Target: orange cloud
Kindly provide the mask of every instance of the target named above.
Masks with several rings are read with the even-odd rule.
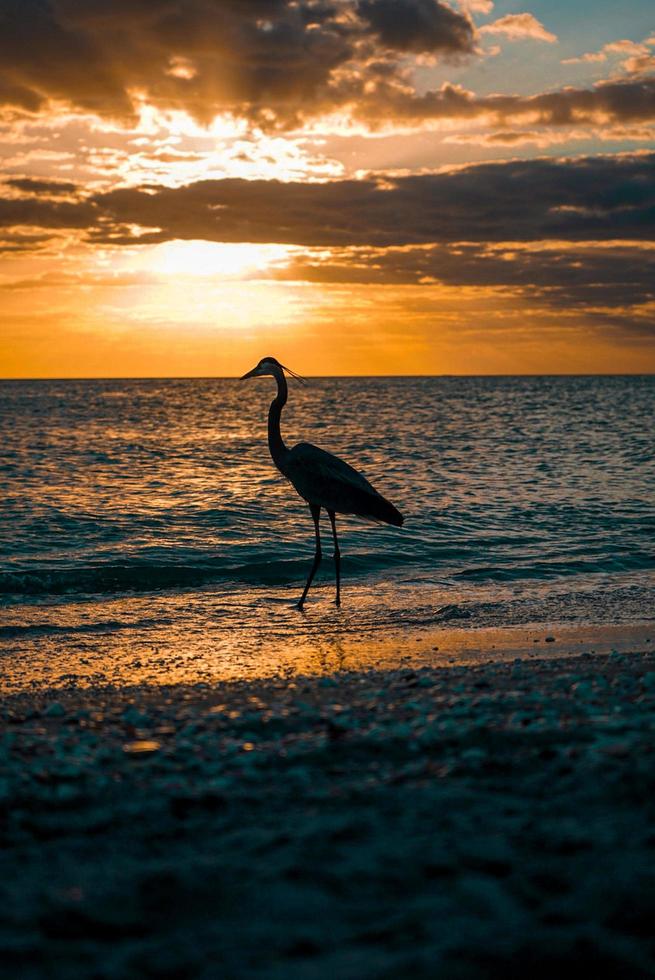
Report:
[[[558,39],[556,35],[548,31],[541,22],[531,14],[527,12],[507,15],[489,24],[482,26],[479,30],[480,34],[502,35],[511,41],[527,39],[542,41],[549,43],[555,43]]]
[[[559,90],[530,96],[510,95],[478,96],[462,87],[446,83],[439,89],[417,94],[409,88],[386,80],[371,89],[353,108],[356,117],[372,126],[385,124],[421,128],[432,123],[436,125],[458,121],[463,122],[481,119],[493,125],[513,123],[560,127],[602,123],[606,125],[637,122],[655,119],[655,75],[642,78],[600,82],[590,88],[568,86]]]
[[[444,143],[484,146],[488,147],[533,145],[542,148],[579,141],[597,140],[603,142],[651,142],[655,141],[655,128],[651,126],[638,126],[606,125],[601,127],[528,130],[483,131],[470,133],[458,133],[444,137]]]
[[[654,43],[651,38],[641,43],[626,39],[622,39],[605,44],[601,49],[574,57],[562,60],[562,64],[606,62],[613,55],[617,55],[624,59],[622,66],[627,72],[649,71],[653,66],[654,60],[649,48]]]

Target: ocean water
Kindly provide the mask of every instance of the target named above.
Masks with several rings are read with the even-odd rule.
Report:
[[[267,640],[351,636],[446,623],[467,628],[532,623],[631,623],[652,619],[655,558],[655,377],[429,378],[320,378],[303,388],[292,384],[282,423],[285,442],[312,441],[358,467],[406,516],[401,530],[346,517],[340,520],[344,608],[336,610],[329,522],[324,518],[324,561],[303,615],[294,610],[313,554],[313,527],[307,507],[271,463],[266,440],[266,409],[276,390],[272,378],[246,382],[223,380],[0,381],[0,650],[28,657],[59,649],[99,651],[99,642],[140,651],[176,646],[210,655],[256,656]]]

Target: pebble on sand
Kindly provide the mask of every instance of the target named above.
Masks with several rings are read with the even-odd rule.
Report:
[[[155,740],[143,739],[129,742],[123,745],[123,752],[130,754],[139,754],[141,755],[153,753],[159,750],[161,746],[161,743]]]

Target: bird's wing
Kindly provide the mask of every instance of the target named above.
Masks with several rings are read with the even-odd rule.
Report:
[[[283,471],[300,495],[309,502],[340,513],[352,514],[401,526],[403,517],[359,472],[339,458],[308,443],[300,443],[287,453]]]
[[[290,450],[287,460],[288,476],[294,482],[294,477],[299,477],[304,480],[310,479],[329,484],[336,483],[355,488],[365,492],[377,493],[374,487],[367,481],[363,475],[343,460],[309,443],[300,443]]]

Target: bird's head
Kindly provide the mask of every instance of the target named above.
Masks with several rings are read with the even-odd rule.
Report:
[[[272,376],[276,378],[286,372],[291,376],[303,384],[306,384],[305,380],[290,369],[281,364],[276,358],[269,356],[261,359],[255,368],[243,375],[240,380],[244,380],[255,377]]]

